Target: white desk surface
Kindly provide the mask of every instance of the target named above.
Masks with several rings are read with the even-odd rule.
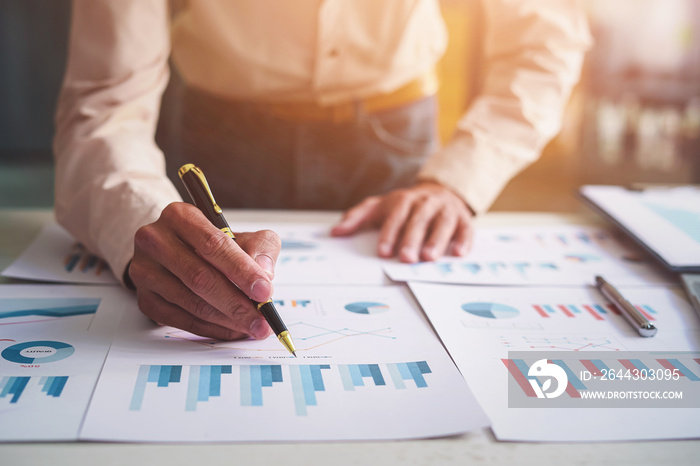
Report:
[[[341,465],[408,464],[462,465],[473,464],[534,465],[565,465],[594,464],[667,465],[700,464],[700,441],[627,442],[621,443],[567,443],[549,444],[497,442],[488,428],[456,437],[410,441],[323,443],[191,444],[181,445],[93,443],[34,443],[0,444],[0,465],[50,465],[55,466],[165,464],[170,466],[216,464],[307,466],[320,464]],[[4,269],[32,240],[44,224],[52,219],[51,210],[24,210],[0,209],[0,270]],[[589,224],[601,221],[589,214],[565,215],[538,213],[490,213],[480,218],[477,225],[490,226],[553,224]],[[328,212],[241,211],[229,216],[229,221],[270,221],[281,222],[325,220],[338,218],[339,214]],[[0,283],[23,283],[20,281],[0,278]]]

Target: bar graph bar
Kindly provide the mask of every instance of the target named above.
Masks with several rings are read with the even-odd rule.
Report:
[[[300,416],[304,416],[308,415],[307,406],[317,406],[316,392],[326,391],[322,375],[321,370],[326,369],[330,369],[330,365],[290,365],[289,370],[296,415]]]
[[[241,406],[263,406],[262,387],[272,387],[275,382],[283,382],[282,369],[281,365],[253,365],[249,366],[240,366],[240,374]]]
[[[659,359],[657,360],[664,368],[672,370],[676,369],[678,374],[686,377],[691,381],[700,381],[700,377],[694,373],[686,366],[677,359]]]
[[[238,404],[243,407],[264,407],[266,395],[291,400],[296,416],[309,416],[309,407],[318,406],[318,393],[328,391],[329,383],[333,390],[344,392],[390,388],[399,390],[428,388],[429,384],[425,376],[433,372],[426,361],[409,362],[378,364],[348,364],[332,365],[328,364],[294,365],[243,365],[237,366],[225,365],[201,366],[141,365],[138,370],[130,403],[129,411],[141,411],[152,395],[147,392],[169,388],[187,381],[186,390],[180,389],[184,394],[184,411],[196,411],[199,403],[207,402],[212,397],[226,398],[228,403]],[[222,391],[222,374],[238,374],[239,394],[229,385],[228,391]],[[240,395],[238,401],[234,402],[236,395]]]
[[[185,409],[187,411],[195,411],[198,402],[208,402],[210,397],[217,397],[221,396],[221,376],[224,374],[232,374],[232,365],[213,365],[211,366],[191,366],[188,384],[187,399]]]
[[[46,376],[40,378],[39,384],[43,387],[42,392],[48,396],[55,397],[60,397],[61,394],[68,380],[68,376]]]
[[[439,262],[422,262],[411,264],[411,268],[415,274],[420,275],[424,273],[431,274],[436,274],[441,277],[448,277],[465,276],[469,277],[484,276],[497,277],[516,274],[522,278],[529,279],[532,274],[536,274],[542,272],[557,272],[561,269],[558,264],[551,262],[534,262],[530,261],[512,262],[499,261],[481,262],[437,261]]]
[[[17,404],[20,400],[25,392],[28,388],[30,380],[34,379],[38,379],[38,385],[40,387],[40,392],[49,397],[56,398],[60,397],[69,378],[68,376],[5,376],[0,379],[0,398],[9,398],[9,404]]]
[[[0,387],[2,387],[2,391],[0,391],[0,398],[4,398],[11,394],[10,403],[15,404],[19,401],[31,377],[16,377],[4,377],[0,382]]]
[[[528,376],[530,366],[524,360],[520,359],[500,359],[523,392],[528,397],[536,397],[536,394],[528,380],[538,380],[534,377]],[[580,398],[579,390],[586,390],[587,388],[574,373],[564,361],[560,360],[551,360],[550,362],[560,366],[567,374],[568,378],[568,382],[565,392],[572,398]]]
[[[543,318],[550,318],[555,315],[560,314],[570,318],[585,316],[591,317],[596,320],[601,321],[605,320],[605,316],[610,312],[620,316],[619,310],[611,303],[607,304],[608,309],[601,305],[595,304],[584,304],[580,305],[568,304],[544,305],[546,304],[533,304],[532,307],[539,316]],[[647,305],[636,305],[635,307],[650,321],[656,320],[654,316],[658,313],[651,307]]]
[[[406,388],[405,380],[413,380],[415,383],[417,388],[424,388],[428,386],[427,382],[423,376],[425,374],[431,373],[431,369],[425,360],[418,362],[401,363],[391,364],[387,364],[387,368],[394,384],[397,389],[402,389]]]
[[[70,252],[65,256],[63,264],[65,271],[71,273],[75,271],[86,273],[94,270],[94,275],[99,276],[107,268],[106,263],[98,257],[88,252],[82,243],[74,243]]]

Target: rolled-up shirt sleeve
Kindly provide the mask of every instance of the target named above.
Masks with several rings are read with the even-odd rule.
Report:
[[[465,114],[459,121],[454,135],[439,152],[429,159],[419,175],[421,179],[437,181],[455,191],[478,213],[486,211],[510,179],[529,164],[538,158],[544,146],[560,131],[563,111],[573,88],[579,78],[585,52],[591,43],[584,7],[578,0],[488,0],[483,2],[486,23],[484,84],[479,94]]]
[[[133,237],[138,228],[157,219],[164,206],[181,198],[166,175],[164,156],[153,140],[162,94],[168,80],[169,28],[166,0],[74,0],[68,62],[57,110],[54,149],[56,175],[55,184],[55,211],[58,222],[93,252],[104,258],[120,281],[133,254]]]

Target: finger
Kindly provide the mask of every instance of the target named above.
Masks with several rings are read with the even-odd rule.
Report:
[[[402,262],[412,263],[418,261],[418,255],[428,230],[437,211],[438,203],[429,198],[423,198],[420,202],[416,203],[410,217],[406,223],[400,243],[398,255]]]
[[[456,216],[452,214],[446,214],[444,210],[434,218],[430,228],[430,232],[421,250],[421,259],[427,261],[432,261],[437,259],[444,255],[449,245],[452,238],[455,234],[458,223]]]
[[[151,226],[140,228],[135,237],[135,258],[139,258],[146,253],[141,251],[148,251],[152,257],[157,257],[161,266],[168,270],[187,288],[193,293],[224,314],[229,318],[233,329],[243,333],[247,333],[260,315],[244,294],[226,277],[218,270],[212,266],[179,239],[171,233],[159,231]],[[140,259],[132,261],[130,272],[139,284],[137,288],[142,287],[141,282],[145,284],[146,288],[158,286],[149,281],[150,272]],[[228,242],[233,243],[231,239],[224,235]]]
[[[473,230],[471,219],[462,218],[458,223],[451,247],[452,254],[456,256],[465,256],[471,249],[473,239],[474,229]]]
[[[278,235],[270,230],[261,230],[261,231],[250,233],[237,233],[236,238],[239,245],[268,275],[270,278],[274,278],[274,270],[281,248],[281,241]]]
[[[272,284],[268,275],[248,254],[225,234],[210,223],[198,208],[184,204],[170,204],[163,212],[164,220],[181,240],[196,250],[199,255],[231,281],[248,296],[255,301],[262,302],[272,297]],[[202,285],[208,285],[212,286],[218,282],[207,274],[203,268],[195,266],[190,260],[188,272],[192,275],[184,278],[176,273],[188,286],[197,284],[198,280],[203,281],[197,289],[192,290],[204,297],[199,291],[205,292],[209,291]],[[172,206],[183,211],[166,216],[166,212]]]
[[[151,292],[189,313],[198,319],[243,334],[248,334],[257,339],[262,339],[268,337],[271,330],[264,319],[257,313],[253,303],[241,292],[237,291],[237,300],[240,306],[245,307],[244,312],[236,311],[223,312],[210,304],[188,288],[174,275],[155,262],[137,261],[131,272],[139,286],[138,290]]]
[[[346,212],[340,222],[331,229],[331,236],[344,236],[354,234],[362,228],[370,224],[374,223],[382,199],[378,197],[369,197],[347,211]]]
[[[171,303],[156,294],[148,291],[138,293],[138,303],[141,310],[150,318],[160,324],[175,327],[202,336],[223,340],[234,340],[244,338],[248,335],[210,322],[202,320]]]
[[[378,241],[378,253],[380,257],[391,257],[396,247],[397,240],[411,211],[411,201],[409,197],[402,195],[397,200],[389,199],[385,202],[392,202],[389,212],[381,228]]]

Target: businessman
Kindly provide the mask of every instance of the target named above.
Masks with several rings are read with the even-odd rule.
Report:
[[[238,245],[207,223],[195,208],[183,202],[170,178],[184,161],[203,167],[219,203],[225,207],[343,209],[345,214],[331,233],[348,236],[367,226],[380,228],[377,254],[411,263],[469,251],[473,216],[486,210],[509,179],[534,160],[560,127],[562,109],[578,76],[589,36],[579,0],[483,0],[485,68],[482,90],[458,124],[454,136],[440,148],[436,134],[437,119],[435,66],[443,53],[448,39],[437,0],[301,0],[284,2],[263,0],[168,2],[164,0],[74,0],[68,62],[57,111],[54,147],[56,166],[56,214],[60,223],[106,261],[126,285],[136,288],[140,309],[155,321],[217,338],[266,337],[270,331],[247,298],[263,301],[270,297],[280,241],[271,231],[238,235]],[[177,110],[160,116],[172,122],[164,153],[154,140],[163,92],[171,74],[170,63],[185,84]]]

